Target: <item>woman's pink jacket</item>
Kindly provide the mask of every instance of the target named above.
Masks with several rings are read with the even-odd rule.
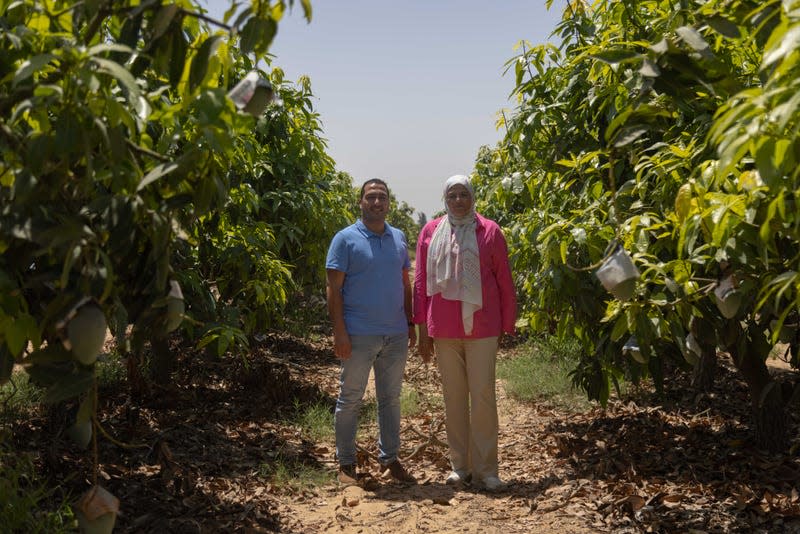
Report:
[[[461,315],[461,301],[448,300],[437,294],[427,297],[427,264],[428,248],[434,232],[443,217],[428,222],[421,230],[417,244],[414,283],[413,322],[419,324],[426,322],[429,336],[435,338],[481,338],[498,336],[503,332],[513,334],[516,320],[517,306],[515,292],[508,257],[507,244],[500,228],[494,221],[477,214],[476,234],[479,251],[483,306],[473,314],[473,330],[470,336],[465,336]]]

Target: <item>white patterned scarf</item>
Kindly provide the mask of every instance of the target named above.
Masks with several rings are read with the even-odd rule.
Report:
[[[440,292],[442,297],[449,300],[458,300],[462,302],[462,319],[465,335],[471,335],[473,328],[473,313],[482,308],[482,290],[480,274],[480,258],[476,235],[476,215],[474,207],[474,191],[467,177],[462,175],[454,175],[445,182],[444,192],[445,206],[447,214],[436,228],[429,244],[427,260],[427,295],[432,296]],[[447,206],[446,197],[449,189],[458,184],[463,185],[469,192],[473,202],[472,208],[468,214],[460,218],[453,216]]]

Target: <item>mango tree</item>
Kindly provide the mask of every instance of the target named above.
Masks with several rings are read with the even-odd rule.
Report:
[[[55,403],[77,397],[81,403],[69,435],[85,447],[97,432],[96,361],[110,328],[121,351],[140,355],[148,344],[163,381],[173,359],[166,339],[183,323],[189,334],[204,343],[217,342],[218,351],[269,325],[279,314],[289,292],[306,281],[321,280],[323,251],[331,230],[350,218],[343,201],[350,189],[349,177],[336,172],[319,135],[319,122],[310,105],[310,87],[306,81],[297,89],[283,81],[280,69],[260,70],[270,62],[266,53],[289,1],[257,2],[230,10],[223,21],[212,21],[196,2],[17,1],[0,0],[0,339],[0,384],[8,382],[15,364],[21,364],[33,381],[46,388],[45,401]],[[97,486],[84,497],[89,501],[105,494]],[[305,0],[298,3],[310,20],[311,8]],[[316,209],[316,219],[308,218],[307,208]]]
[[[502,121],[508,132],[498,147],[480,152],[476,167],[479,190],[486,200],[480,208],[506,226],[524,300],[524,317],[530,328],[578,338],[583,349],[572,379],[593,398],[605,403],[612,384],[627,376],[635,380],[649,375],[660,388],[668,362],[703,370],[714,361],[717,347],[729,352],[751,389],[757,442],[766,447],[781,448],[785,442],[784,400],[766,370],[765,359],[783,324],[793,324],[797,309],[788,263],[798,243],[786,229],[795,219],[785,219],[787,191],[795,191],[779,169],[771,173],[787,189],[781,194],[763,187],[758,166],[748,156],[749,143],[744,118],[772,126],[767,110],[747,99],[763,85],[774,65],[761,61],[765,46],[792,48],[779,36],[787,34],[792,12],[782,12],[780,2],[684,2],[677,4],[626,1],[570,4],[556,32],[563,40],[562,45],[527,46],[509,64],[517,79],[518,110]],[[635,269],[629,294],[614,298],[598,282],[596,272],[616,255],[632,257]],[[791,168],[792,160],[780,146],[762,141],[761,160]],[[778,232],[772,245],[765,228]]]
[[[177,259],[187,279],[188,291],[194,295],[193,318],[202,322],[197,334],[201,344],[220,355],[237,343],[246,346],[249,335],[284,325],[287,302],[292,301],[292,309],[302,308],[306,300],[313,301],[322,292],[325,254],[330,236],[351,219],[350,196],[351,180],[348,175],[336,171],[333,160],[326,154],[319,118],[312,110],[310,82],[306,77],[295,87],[285,82],[280,68],[274,68],[269,79],[281,103],[270,107],[255,123],[252,136],[240,140],[239,159],[229,162],[230,197],[223,208],[197,218],[190,228],[190,236]]]

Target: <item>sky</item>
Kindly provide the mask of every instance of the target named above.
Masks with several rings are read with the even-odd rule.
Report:
[[[506,62],[517,54],[514,46],[523,38],[533,45],[545,43],[560,19],[565,1],[556,0],[548,11],[543,0],[504,0],[497,2],[470,0],[312,0],[312,22],[306,22],[299,0],[279,24],[277,35],[269,51],[276,57],[272,64],[283,69],[287,80],[295,81],[302,75],[310,76],[314,108],[320,115],[325,140],[338,170],[348,172],[357,186],[370,178],[385,179],[396,198],[429,217],[443,209],[442,186],[450,175],[472,173],[479,148],[484,145],[494,146],[503,136],[495,127],[501,109],[512,111],[516,103],[508,98],[514,86],[513,69],[503,76]],[[219,18],[230,5],[230,0],[200,0],[209,8],[209,14]]]

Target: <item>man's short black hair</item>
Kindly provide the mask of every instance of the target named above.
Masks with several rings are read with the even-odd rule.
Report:
[[[386,190],[389,195],[389,190],[388,186],[385,181],[377,178],[373,178],[367,180],[362,184],[360,194],[360,200],[363,200],[366,186],[370,184],[378,184],[383,186]]]

